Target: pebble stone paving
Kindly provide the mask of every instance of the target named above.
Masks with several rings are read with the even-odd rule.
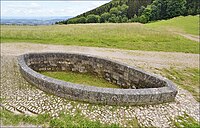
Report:
[[[46,113],[50,113],[51,115],[56,117],[63,110],[72,115],[74,115],[78,109],[80,113],[86,117],[92,120],[98,120],[102,123],[109,123],[107,124],[115,123],[119,123],[123,127],[130,127],[130,121],[136,118],[141,126],[145,126],[147,127],[151,126],[158,127],[173,127],[171,119],[173,119],[177,116],[186,113],[197,121],[200,122],[199,104],[192,96],[188,91],[178,88],[178,93],[175,102],[156,105],[132,106],[119,106],[97,105],[84,103],[73,101],[71,101],[52,95],[46,93],[29,84],[20,74],[16,56],[8,55],[2,55],[1,58],[1,100],[2,98],[1,106],[6,109],[15,113],[22,113],[30,115],[33,115]]]

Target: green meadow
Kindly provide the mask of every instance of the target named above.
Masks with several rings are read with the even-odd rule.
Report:
[[[163,76],[165,76],[171,80],[179,86],[184,89],[189,91],[198,102],[200,102],[199,91],[199,83],[200,78],[199,73],[200,75],[200,70],[196,68],[189,68],[181,69],[172,68],[168,69],[164,69],[162,70]]]
[[[14,26],[2,25],[1,28],[1,43],[8,42],[22,42],[35,43],[50,44],[69,45],[84,46],[99,47],[114,48],[134,50],[154,51],[177,52],[192,53],[199,54],[199,43],[185,38],[172,32],[166,31],[166,29],[161,29],[152,26],[166,26],[166,28],[169,23],[173,28],[186,28],[186,32],[197,34],[196,29],[199,25],[195,23],[198,22],[197,16],[188,16],[187,19],[191,19],[192,18],[191,23],[187,22],[185,18],[179,17],[175,21],[167,20],[165,24],[161,21],[145,25],[136,23],[130,23],[116,24],[112,23],[102,24],[90,24],[68,25],[62,25],[40,26],[20,26],[12,25]],[[190,23],[194,26],[190,28]],[[179,25],[178,26],[179,22],[184,23]]]
[[[161,28],[164,29],[162,28],[169,30],[177,32],[179,32],[195,35],[199,35],[199,15],[195,16],[184,16],[186,17],[182,16],[178,17],[167,20],[162,20],[160,21],[147,24],[144,25],[150,27],[151,27],[155,29],[157,28]]]
[[[193,41],[179,35],[176,32],[184,34],[199,35],[199,16],[188,16],[184,17],[182,16],[167,20],[158,21],[146,24],[134,23],[121,23],[87,24],[65,25],[37,26],[28,26],[6,25],[1,25],[1,43],[32,43],[64,45],[84,46],[93,47],[97,47],[114,48],[132,50],[153,51],[176,52],[190,53],[199,54],[199,42]],[[68,114],[60,113],[58,118],[54,118],[47,114],[43,114],[35,116],[28,116],[23,114],[17,115],[1,108],[0,109],[1,124],[17,126],[24,124],[31,124],[44,127],[112,127],[120,127],[119,124],[103,124],[98,121],[93,121],[79,114],[78,109],[74,116]],[[175,67],[167,69],[160,69],[162,75],[173,81],[178,86],[189,91],[198,102],[200,101],[199,94],[199,69],[195,68],[191,68],[179,69]],[[44,75],[61,80],[74,83],[100,87],[119,88],[119,86],[112,84],[101,78],[87,74],[83,74],[71,72],[40,72]],[[198,122],[187,114],[171,119],[174,127],[200,127]],[[132,127],[141,127],[137,121],[130,122]]]
[[[83,128],[85,127],[98,128],[102,127],[111,128],[119,128],[119,125],[117,124],[103,124],[98,121],[92,121],[85,117],[81,115],[77,111],[75,115],[73,116],[69,114],[65,114],[64,112],[60,113],[58,118],[54,118],[48,114],[40,114],[36,116],[32,116],[21,114],[18,115],[13,113],[6,110],[0,109],[0,111],[1,123],[5,125],[6,126],[12,125],[12,127],[23,127],[20,125],[25,125],[26,128],[27,127],[32,127],[34,126],[26,126],[28,124],[36,125],[34,127],[41,127],[45,128],[49,127],[54,128],[75,128],[79,127]]]

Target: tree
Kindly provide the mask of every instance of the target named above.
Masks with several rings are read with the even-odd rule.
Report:
[[[79,17],[81,18],[77,18],[76,22],[79,23],[86,23],[86,18],[84,17]]]
[[[106,12],[102,14],[100,20],[101,23],[107,22],[110,16],[110,13]]]
[[[144,15],[141,15],[138,20],[139,20],[140,23],[147,23],[148,22],[148,18]]]
[[[119,20],[118,18],[118,23],[122,23],[122,16],[118,16]]]
[[[73,19],[71,19],[67,21],[67,24],[75,24],[75,20]]]
[[[100,19],[100,16],[92,14],[90,15],[88,15],[87,18],[87,23],[99,23]]]
[[[117,23],[117,19],[116,15],[112,14],[108,21],[112,23]]]
[[[200,14],[200,6],[199,8],[200,4],[200,1],[198,0],[187,0],[187,2],[185,6],[186,6],[186,10],[184,15],[195,15]]]
[[[124,23],[128,22],[128,18],[127,17],[123,17],[122,22]]]
[[[173,17],[183,15],[185,12],[186,7],[185,9],[186,0],[154,0],[154,2],[150,5],[149,5],[144,9],[142,6],[141,9],[139,11],[139,15],[141,12],[141,17],[139,18],[142,23],[144,23],[150,21],[158,20],[162,19],[166,19],[173,18]]]
[[[110,9],[110,14],[113,14],[117,16],[119,14],[119,10],[115,7]]]
[[[158,5],[152,4],[151,7],[151,12],[150,19],[151,21],[158,20],[160,18],[160,14],[161,10],[160,10],[162,5],[161,4],[161,3],[156,4]]]
[[[123,6],[118,6],[117,8],[119,12],[120,15],[126,15],[127,17],[127,12],[129,7],[125,4],[121,5]]]
[[[184,14],[186,7],[185,9],[186,0],[168,0],[167,3],[167,9],[166,10],[167,14],[167,18],[170,18],[182,15],[183,14]]]
[[[136,13],[132,19],[131,17],[131,22],[138,22],[139,21],[137,16]]]
[[[142,23],[147,23],[150,19],[152,11],[151,6],[152,5],[148,5],[143,12],[142,15],[141,20],[142,18]]]
[[[148,5],[151,4],[153,0],[128,0],[128,6],[129,6],[127,14],[128,16],[126,17],[131,18],[135,15],[133,14],[138,14],[136,15],[140,16],[138,13],[138,11],[141,7],[142,5],[144,8]]]
[[[145,9],[144,5],[143,7],[142,5],[141,7],[138,11],[138,16],[141,16],[143,12]]]

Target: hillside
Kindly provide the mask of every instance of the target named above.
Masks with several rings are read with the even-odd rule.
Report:
[[[112,8],[116,8],[119,6],[125,5],[124,4],[128,6],[127,13],[125,15],[129,18],[133,17],[135,15],[133,14],[138,14],[138,10],[142,7],[140,6],[145,6],[145,7],[153,1],[154,0],[114,0],[110,2],[97,8],[82,14],[77,16],[78,17],[82,17],[82,16],[86,17],[91,14],[100,15],[104,13],[105,12],[109,12]]]
[[[174,33],[172,31],[168,31],[166,28],[168,28],[167,25],[162,25],[162,27],[166,26],[165,29],[160,28],[159,24],[164,21],[154,22],[155,25],[159,26],[155,28],[149,24],[151,26],[136,23],[132,23],[116,24],[112,23],[106,24],[108,23],[102,24],[95,24],[65,25],[40,26],[1,26],[1,42],[26,42],[39,43],[43,43],[48,44],[46,43],[69,45],[86,46],[97,47],[101,47],[114,48],[134,50],[155,51],[176,52],[195,53],[199,53],[199,43],[195,41],[192,41]],[[195,19],[188,22],[189,28],[191,23],[193,27],[198,28],[198,16],[188,16],[181,19],[177,16],[177,22],[181,23],[188,19]],[[171,20],[166,20],[166,22],[171,22]],[[173,23],[172,26],[177,26],[176,24]],[[170,27],[174,30],[175,27]],[[190,28],[186,29],[190,31]]]
[[[199,34],[199,15],[195,15],[197,16],[185,16],[185,17],[183,16],[177,17],[167,20],[162,20],[157,22],[153,22],[151,23],[145,24],[145,26],[150,27],[156,29],[160,28],[161,29],[165,29],[169,31],[172,31],[181,33],[190,34],[198,36]]]
[[[196,15],[200,13],[199,4],[199,0],[112,0],[112,1],[101,6],[97,8],[79,15],[73,18],[56,23],[59,24],[68,24],[89,23],[118,23],[137,22],[144,23],[165,19],[169,19],[178,16],[185,15],[183,16],[190,15]]]
[[[124,17],[130,18],[129,19],[135,15],[133,14],[138,14],[138,10],[143,6],[145,7],[153,1],[154,0],[112,0],[112,1],[103,5],[92,10],[79,15],[75,17],[68,20],[63,21],[59,22],[62,23],[67,24],[69,20],[70,21],[71,21],[81,17],[86,17],[90,15],[99,15],[99,16],[103,14],[103,13],[110,12],[112,8],[114,10],[116,9],[114,8],[119,8],[119,7],[124,5],[125,7],[125,4],[128,8],[125,10],[123,15],[126,15],[121,17],[123,18]],[[115,13],[114,11],[113,13]]]

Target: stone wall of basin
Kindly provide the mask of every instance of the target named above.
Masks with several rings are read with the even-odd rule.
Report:
[[[26,54],[19,57],[19,62],[20,70],[25,79],[32,84],[36,86],[42,90],[55,95],[65,98],[74,100],[78,100],[93,103],[97,103],[113,105],[133,105],[154,104],[168,102],[170,102],[174,100],[177,93],[177,90],[174,84],[170,81],[168,79],[151,74],[131,66],[121,63],[107,59],[102,58],[89,55],[78,54],[62,53],[33,53],[29,54]],[[43,75],[39,73],[37,73],[41,71],[68,71],[84,73],[89,73],[103,78],[109,82],[116,84],[123,89],[105,88],[91,86],[87,86],[63,81],[48,77]]]

